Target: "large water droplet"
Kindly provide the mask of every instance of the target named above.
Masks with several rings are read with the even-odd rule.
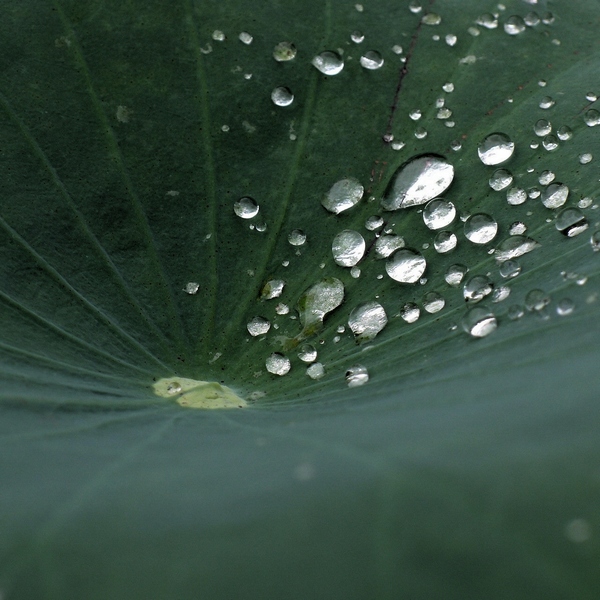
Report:
[[[543,205],[550,209],[556,209],[565,204],[568,198],[569,190],[568,186],[562,183],[557,182],[549,185],[544,191],[541,198]]]
[[[268,372],[277,375],[281,376],[285,375],[289,372],[291,368],[291,364],[289,359],[283,355],[279,353],[272,353],[266,360],[266,368]]]
[[[337,181],[322,200],[322,205],[329,211],[335,214],[338,214],[351,208],[355,205],[362,199],[364,192],[364,188],[356,178],[348,178]]]
[[[333,76],[341,72],[344,67],[344,63],[341,57],[337,53],[329,51],[325,51],[314,57],[312,63],[322,74]]]
[[[589,223],[587,219],[579,209],[575,208],[566,208],[560,212],[557,216],[555,224],[557,230],[567,237],[575,237],[587,229],[589,225]]]
[[[293,103],[294,99],[294,95],[289,88],[281,86],[274,89],[271,94],[271,98],[273,103],[278,106],[283,107],[288,106]]]
[[[355,336],[357,341],[370,341],[385,327],[388,321],[386,313],[383,307],[377,302],[368,302],[358,306],[350,313],[348,321],[349,326]]]
[[[402,319],[408,323],[414,323],[419,319],[420,315],[420,310],[417,304],[410,302],[404,304],[400,311],[400,315]]]
[[[541,246],[538,242],[526,236],[520,235],[513,235],[501,242],[497,247],[494,255],[496,260],[499,262],[503,262],[517,258],[524,255]]]
[[[382,67],[384,63],[384,59],[378,51],[370,50],[360,57],[360,63],[362,67],[368,70],[376,70]]]
[[[457,237],[453,232],[444,230],[437,234],[434,240],[434,247],[436,251],[441,254],[447,253],[455,249],[457,245]]]
[[[431,201],[427,204],[423,210],[423,219],[425,224],[429,229],[434,230],[440,229],[446,227],[452,223],[456,216],[456,209],[453,203],[439,198]]]
[[[489,135],[478,145],[478,154],[482,163],[486,165],[497,165],[505,162],[513,155],[515,148],[515,144],[506,134],[497,132]]]
[[[252,219],[258,214],[259,210],[259,206],[252,198],[248,197],[243,197],[234,203],[234,211],[236,215],[244,219]]]
[[[248,322],[247,327],[249,334],[254,337],[265,334],[270,330],[271,324],[268,320],[260,316],[256,316]]]
[[[300,316],[300,320],[305,329],[321,323],[327,313],[331,312],[342,303],[344,296],[344,285],[338,278],[326,278],[311,287],[303,293],[298,302],[298,311]]]
[[[486,307],[474,307],[468,311],[462,321],[462,326],[467,333],[476,338],[481,338],[487,336],[497,329],[497,321],[495,316]]]
[[[375,250],[376,258],[380,259],[382,258],[386,258],[392,254],[396,250],[405,247],[405,242],[403,238],[394,234],[390,234],[388,235],[384,235],[378,238],[375,243]]]
[[[454,168],[443,156],[429,154],[414,157],[399,167],[393,176],[381,204],[384,209],[389,211],[424,204],[437,197],[447,190],[454,178]]]
[[[395,252],[388,260],[386,264],[386,270],[389,276],[396,281],[403,283],[415,283],[420,279],[425,271],[427,264],[425,259],[419,252],[409,249],[400,249]]]
[[[486,244],[495,238],[498,228],[498,224],[494,218],[487,214],[483,213],[478,213],[469,217],[464,226],[464,233],[468,240],[476,244]]]
[[[487,276],[483,275],[479,275],[471,278],[465,285],[463,289],[463,294],[464,298],[467,302],[476,303],[480,301],[488,295],[491,294],[494,288],[493,284]]]
[[[281,42],[274,47],[273,54],[273,58],[279,62],[283,62],[291,60],[295,58],[297,51],[295,45],[289,42]]]
[[[357,387],[363,385],[368,382],[369,376],[367,368],[362,365],[358,364],[349,368],[346,372],[345,377],[348,387],[352,388]]]
[[[344,230],[336,235],[332,244],[332,251],[334,260],[338,265],[346,267],[353,267],[361,260],[364,255],[366,246],[365,241],[361,234],[352,230]]]
[[[467,266],[460,264],[454,264],[449,267],[444,277],[445,281],[450,285],[454,287],[458,287],[462,282],[466,274],[469,270]]]
[[[489,180],[489,184],[492,189],[496,191],[500,191],[506,188],[511,184],[513,180],[513,176],[508,170],[504,169],[497,169],[493,174]]]

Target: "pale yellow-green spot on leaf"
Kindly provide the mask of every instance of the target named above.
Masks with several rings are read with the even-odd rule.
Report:
[[[210,382],[185,378],[162,378],[153,384],[154,393],[161,397],[174,399],[180,406],[188,408],[215,409],[243,408],[247,406],[247,402],[241,398],[228,387],[215,382]]]

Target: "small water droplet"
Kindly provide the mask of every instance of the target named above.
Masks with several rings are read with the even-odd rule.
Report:
[[[288,314],[290,310],[288,306],[289,305],[287,305],[283,303],[278,303],[275,308],[275,312],[279,315],[284,315]]]
[[[411,302],[407,302],[400,310],[400,316],[405,322],[410,323],[414,323],[419,319],[420,315],[420,310],[417,304]]]
[[[547,170],[544,170],[540,175],[538,180],[541,185],[547,185],[554,181],[555,177],[555,173],[551,171]]]
[[[454,287],[458,287],[462,282],[466,274],[469,270],[467,266],[460,264],[452,264],[448,269],[445,274],[444,279],[450,286]]]
[[[569,315],[574,311],[575,305],[573,301],[569,298],[564,298],[559,300],[556,307],[556,311],[559,316],[565,316]]]
[[[576,236],[588,229],[589,224],[587,219],[579,209],[575,208],[566,208],[557,215],[555,223],[556,229],[569,238]]]
[[[314,362],[317,358],[317,350],[310,344],[303,344],[298,352],[298,356],[301,361],[308,363]]]
[[[558,139],[562,141],[566,141],[572,138],[573,137],[573,133],[571,129],[567,126],[562,126],[556,131]]]
[[[349,368],[346,372],[345,377],[347,384],[350,388],[361,386],[365,384],[369,381],[369,376],[367,368],[362,365],[358,364]]]
[[[555,136],[551,134],[544,137],[542,141],[542,145],[546,151],[551,152],[557,150],[559,146],[558,140]]]
[[[510,235],[519,235],[523,234],[527,231],[527,227],[524,222],[519,221],[515,221],[510,225],[509,232]]]
[[[542,194],[541,198],[543,205],[550,209],[555,209],[565,204],[567,200],[569,192],[568,186],[559,182],[549,184]]]
[[[350,273],[352,277],[356,279],[360,277],[361,273],[361,269],[360,268],[355,266],[350,269]]]
[[[394,251],[405,247],[405,242],[402,237],[394,234],[387,234],[389,235],[384,235],[378,238],[375,243],[375,248],[376,258],[380,259],[389,257]]]
[[[464,286],[463,293],[464,300],[471,303],[477,303],[490,294],[491,294],[494,288],[493,284],[488,276],[482,275],[472,277]]]
[[[346,267],[353,267],[361,260],[364,255],[366,246],[364,238],[359,232],[351,230],[344,230],[335,236],[332,245],[332,253],[336,264]]]
[[[535,123],[534,128],[534,133],[539,137],[543,137],[551,133],[552,129],[552,124],[548,120],[544,119],[540,119]]]
[[[341,72],[344,67],[344,63],[341,57],[337,53],[329,51],[325,51],[314,57],[311,64],[316,67],[323,74],[331,76],[336,75]]]
[[[456,35],[452,34],[447,34],[445,37],[445,41],[447,45],[451,47],[455,46],[458,40]]]
[[[383,208],[389,211],[424,204],[437,197],[447,190],[454,178],[454,167],[442,156],[430,154],[426,154],[411,158],[396,170],[381,202]]]
[[[590,243],[592,248],[594,252],[599,252],[600,250],[600,230],[593,233],[590,239]]]
[[[594,102],[598,100],[598,96],[596,93],[592,92],[588,92],[585,97],[589,102]]]
[[[427,264],[425,258],[417,251],[403,248],[396,251],[388,260],[386,264],[386,271],[391,278],[401,283],[415,283],[421,278],[425,271]]]
[[[322,201],[322,205],[329,211],[335,214],[338,214],[351,208],[361,200],[364,194],[364,188],[356,178],[347,178],[339,181],[334,184]]]
[[[426,25],[435,26],[440,24],[442,20],[440,15],[435,13],[427,13],[422,17],[421,22]]]
[[[423,139],[427,137],[428,133],[426,129],[422,127],[419,127],[415,129],[414,136],[418,139]]]
[[[535,12],[530,12],[524,17],[524,21],[526,25],[530,27],[534,27],[536,26],[540,23],[540,19],[539,15]]]
[[[455,140],[451,142],[450,147],[453,151],[457,152],[461,150],[462,149],[462,145],[460,141],[456,140]]]
[[[288,237],[288,241],[291,245],[296,246],[303,246],[306,241],[306,235],[303,230],[298,229],[294,229],[289,233]]]
[[[456,209],[453,203],[440,198],[432,200],[424,207],[422,215],[424,223],[429,229],[434,230],[440,229],[446,227],[452,223],[456,217]]]
[[[555,100],[549,96],[544,96],[540,101],[538,106],[542,109],[546,110],[554,106],[555,104]]]
[[[274,279],[267,282],[264,286],[261,292],[261,299],[272,299],[281,296],[283,289],[285,285],[285,281],[277,279]]]
[[[216,41],[224,41],[226,38],[225,34],[222,31],[218,30],[214,30],[212,34],[212,39]]]
[[[538,312],[543,310],[550,302],[550,298],[543,290],[539,289],[533,289],[526,294],[525,301],[525,305],[527,309],[531,312]]]
[[[252,198],[248,197],[242,197],[234,203],[234,210],[235,214],[241,218],[246,219],[252,219],[258,214],[259,210],[259,206]]]
[[[450,93],[454,91],[454,84],[450,82],[446,82],[442,87],[443,91]]]
[[[321,362],[316,362],[307,367],[306,372],[307,376],[314,380],[321,379],[325,375],[325,371],[324,367]]]
[[[283,107],[288,106],[292,104],[294,100],[294,95],[289,88],[281,86],[274,89],[271,94],[271,98],[273,103],[277,106]]]
[[[464,330],[473,337],[478,338],[483,338],[490,334],[497,329],[497,321],[495,316],[486,307],[474,307],[467,312],[462,321],[462,325]]]
[[[510,35],[517,35],[521,33],[525,30],[526,26],[524,21],[522,17],[515,15],[509,17],[504,24],[504,31]]]
[[[197,282],[188,282],[185,287],[183,291],[190,295],[194,295],[198,293],[200,286]]]
[[[306,330],[323,322],[325,316],[336,308],[340,306],[344,298],[344,285],[338,278],[326,278],[312,286],[301,295],[297,306],[301,323]]]
[[[581,153],[578,158],[581,165],[589,164],[593,159],[593,155],[590,153]]]
[[[180,383],[176,381],[170,382],[167,386],[166,390],[168,395],[175,395],[181,393],[183,388],[182,387]]]
[[[273,58],[278,62],[285,62],[294,59],[297,53],[295,45],[289,42],[283,41],[285,42],[281,42],[274,47],[273,54]]]
[[[378,215],[375,215],[368,218],[365,223],[365,228],[370,231],[375,231],[380,228],[384,225],[384,221],[382,217]]]
[[[436,251],[441,254],[447,253],[455,249],[457,245],[457,238],[455,234],[450,231],[443,230],[439,232],[436,236],[434,240],[434,247]]]
[[[272,353],[266,360],[266,368],[268,372],[276,375],[283,376],[289,372],[291,368],[291,364],[289,359],[283,355],[279,353]]]
[[[493,15],[489,13],[485,13],[478,17],[475,21],[477,24],[488,29],[494,29],[498,27],[498,19]]]
[[[508,204],[513,205],[518,205],[523,204],[527,200],[528,196],[527,192],[521,188],[513,187],[508,190],[506,195]]]
[[[393,141],[391,145],[392,149],[396,151],[400,150],[405,147],[405,143],[400,141]]]
[[[350,37],[353,43],[359,44],[363,42],[365,37],[363,33],[359,31],[353,31]]]
[[[508,170],[504,169],[497,169],[492,175],[489,180],[489,185],[492,189],[496,191],[500,191],[506,188],[511,184],[513,180],[513,176]]]
[[[396,55],[402,54],[403,50],[402,46],[398,45],[394,45],[392,48],[392,50]]]
[[[510,320],[517,320],[523,317],[525,313],[524,308],[520,305],[512,305],[509,309],[507,315]]]
[[[423,299],[423,307],[427,313],[434,314],[440,311],[444,308],[445,304],[445,299],[438,293],[433,291],[426,294]]]
[[[247,45],[251,44],[253,40],[253,36],[247,32],[241,32],[238,37],[241,42]]]
[[[578,202],[578,207],[581,209],[589,208],[592,204],[594,200],[590,197],[582,197]]]
[[[541,193],[541,191],[536,187],[531,187],[527,192],[528,197],[531,199],[535,199],[540,197]]]
[[[515,259],[528,253],[541,246],[539,243],[531,238],[521,235],[513,235],[503,241],[496,247],[495,258],[498,262],[504,262]]]
[[[409,116],[413,121],[417,121],[417,120],[421,119],[422,115],[422,111],[419,109],[415,109],[411,111],[410,110]]]
[[[409,9],[413,14],[419,13],[422,9],[421,3],[419,1],[413,0],[412,0],[409,5]]]
[[[386,313],[383,307],[377,302],[368,302],[358,306],[350,313],[348,321],[349,326],[358,342],[369,341],[375,338],[378,333],[385,327],[388,321]]]
[[[368,70],[376,70],[382,67],[384,63],[384,59],[378,51],[371,50],[363,54],[360,59],[360,63],[362,67]]]
[[[588,127],[592,127],[596,126],[600,124],[600,112],[595,109],[590,109],[585,113],[584,117],[584,121]]]
[[[517,277],[521,272],[522,268],[520,264],[515,260],[507,260],[500,265],[499,272],[502,277],[507,279]]]
[[[495,238],[498,230],[498,224],[494,218],[487,214],[483,213],[477,213],[468,218],[464,225],[464,232],[467,239],[475,244],[486,244]]]
[[[486,165],[497,165],[506,162],[513,155],[515,148],[514,142],[504,133],[491,133],[478,145],[478,154],[482,163]]]
[[[497,303],[501,302],[505,300],[510,296],[511,290],[508,286],[503,285],[503,286],[498,287],[493,291],[492,296],[492,302]]]
[[[254,337],[265,334],[270,330],[271,324],[268,320],[260,316],[256,316],[250,320],[247,324],[247,328],[250,335]]]

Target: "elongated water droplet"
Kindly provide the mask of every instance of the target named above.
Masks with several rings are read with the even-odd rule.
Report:
[[[444,308],[445,304],[445,300],[439,293],[435,292],[429,292],[424,296],[423,301],[423,307],[427,313],[434,314],[440,311]]]
[[[498,228],[498,224],[494,218],[487,214],[483,213],[477,213],[468,218],[464,225],[464,232],[467,239],[475,244],[486,244],[495,238]]]
[[[252,219],[258,214],[259,210],[259,206],[252,198],[248,197],[242,197],[234,203],[234,211],[236,215],[244,219]]]
[[[368,382],[369,376],[367,368],[362,365],[358,364],[349,368],[346,372],[345,377],[348,387],[352,388],[357,387],[363,385]]]
[[[457,237],[453,232],[444,230],[439,232],[434,239],[434,247],[436,251],[441,254],[447,253],[455,249],[457,245]]]
[[[362,67],[368,70],[376,70],[382,67],[384,63],[384,59],[378,51],[370,50],[360,57],[360,63]]]
[[[444,279],[450,286],[454,287],[458,287],[462,282],[466,274],[469,270],[467,266],[460,264],[454,264],[449,267],[445,274]]]
[[[256,316],[249,321],[247,325],[247,329],[251,336],[255,337],[260,335],[264,335],[270,330],[271,324],[268,320],[260,316]]]
[[[493,284],[487,276],[483,275],[479,275],[471,278],[465,285],[463,289],[463,294],[464,298],[467,302],[476,303],[480,301],[488,295],[491,294],[494,288]]]
[[[403,320],[408,323],[414,323],[419,319],[420,315],[420,310],[417,304],[410,302],[404,304],[400,311],[400,315]]]
[[[587,219],[579,209],[575,208],[567,208],[558,213],[555,223],[556,229],[564,235],[568,237],[575,237],[584,231],[589,227],[589,223]]]
[[[355,336],[357,341],[370,341],[385,327],[388,321],[386,313],[383,307],[377,302],[368,302],[358,306],[350,313],[348,321],[349,326]]]
[[[326,278],[311,287],[303,293],[298,302],[298,310],[301,324],[306,328],[322,323],[325,315],[340,306],[344,298],[344,285],[339,279],[333,278]]]
[[[516,236],[511,236],[500,243],[497,247],[494,256],[498,262],[503,262],[517,258],[524,255],[541,246],[539,243],[531,238],[521,235],[514,235]]]
[[[283,62],[291,60],[295,58],[297,51],[295,45],[289,42],[281,42],[276,45],[273,51],[273,58],[279,62]]]
[[[331,76],[336,75],[341,72],[344,67],[344,63],[341,57],[337,53],[329,51],[325,51],[313,58],[312,63],[321,73]]]
[[[350,230],[344,230],[336,235],[332,244],[332,253],[336,264],[346,267],[353,267],[361,260],[364,255],[366,246],[365,241],[361,234],[356,231]]]
[[[430,201],[423,210],[423,220],[425,224],[429,229],[434,230],[440,229],[446,227],[452,223],[456,216],[456,209],[453,203],[439,198]]]
[[[506,188],[511,184],[513,180],[513,176],[508,170],[504,169],[497,169],[493,174],[489,180],[489,185],[492,189],[496,191],[500,191]]]
[[[288,106],[292,104],[294,100],[294,95],[289,88],[282,86],[274,89],[271,94],[271,98],[273,103],[277,106],[284,107]]]
[[[482,163],[486,165],[496,165],[504,163],[513,155],[515,148],[515,144],[506,134],[497,132],[489,135],[478,145],[478,154]]]
[[[291,364],[289,359],[283,355],[279,353],[272,353],[266,360],[266,368],[268,372],[276,375],[283,376],[289,372],[291,368]]]
[[[549,185],[544,191],[541,198],[543,205],[550,209],[555,209],[564,205],[568,199],[569,190],[568,186],[562,183],[557,182]]]
[[[498,27],[498,21],[496,17],[489,13],[485,13],[476,19],[475,22],[480,25],[488,29],[494,29]]]
[[[427,203],[429,201],[439,196],[448,189],[454,178],[454,167],[442,156],[431,154],[427,154],[414,157],[399,167],[394,174],[382,201],[382,207],[389,211]]]
[[[462,325],[464,330],[473,337],[478,338],[485,337],[497,329],[497,321],[495,316],[486,307],[474,307],[468,311],[462,321]]]
[[[388,257],[396,250],[405,247],[405,242],[403,238],[394,234],[389,235],[384,235],[378,238],[375,243],[375,256],[379,259]]]
[[[273,279],[268,281],[264,286],[261,292],[261,299],[271,299],[279,297],[282,293],[285,285],[285,281],[277,279]]]
[[[422,17],[421,22],[426,25],[434,26],[440,24],[442,20],[440,15],[436,13],[427,13]]]
[[[421,278],[425,271],[427,264],[425,259],[419,252],[409,249],[400,249],[395,252],[388,260],[386,264],[386,270],[389,276],[396,281],[403,283],[415,283]]]
[[[351,208],[355,205],[362,199],[364,192],[364,188],[356,178],[348,178],[337,181],[331,188],[322,201],[322,205],[329,211],[335,214],[338,214]]]

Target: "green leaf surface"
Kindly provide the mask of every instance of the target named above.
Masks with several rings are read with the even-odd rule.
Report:
[[[414,12],[407,1],[255,3],[182,0],[177,2],[26,0],[3,7],[0,64],[0,478],[0,599],[230,598],[595,599],[600,585],[599,298],[600,253],[594,251],[589,238],[598,228],[600,127],[590,126],[599,86],[598,0],[538,1],[431,0]],[[386,213],[379,204],[398,168],[416,155],[443,155],[454,167],[456,177],[443,197],[455,204],[460,217],[487,212],[498,222],[497,238],[477,246],[465,238],[461,217],[448,227],[459,239],[455,251],[438,255],[419,206]],[[517,188],[546,190],[538,178],[547,170],[570,188],[567,204],[550,211],[535,196],[514,207],[487,183],[496,168],[478,160],[477,145],[493,131],[508,134],[517,149],[506,165]],[[474,339],[460,325],[467,310],[461,287],[451,287],[443,278],[450,264],[468,265],[466,280],[481,274],[512,292],[503,302],[482,302],[495,316],[499,328],[483,339]],[[364,227],[374,214],[428,261],[424,281],[408,286],[393,281],[373,250],[378,233]],[[244,409],[204,411],[182,406],[152,391],[162,378],[221,383],[250,404]],[[493,253],[518,220],[540,246],[518,259],[523,270],[515,279],[502,279]],[[360,231],[368,247],[357,278],[333,260],[331,242],[344,229]],[[355,340],[347,321],[353,308],[375,300],[384,307],[389,322],[373,340]],[[361,202],[336,216],[320,203],[334,183],[354,177],[366,188]],[[331,277],[344,283],[344,302],[320,318],[301,314],[316,303],[306,290]],[[579,208],[590,227],[569,238],[555,228],[562,208]],[[345,68],[335,76],[322,75],[310,62],[323,50],[341,53]],[[314,344],[326,375],[313,381],[296,353],[303,343]],[[511,319],[533,289],[545,292],[550,304]],[[264,363],[272,353],[284,353],[292,367],[284,377],[268,373]],[[232,207],[242,197],[252,197],[261,207],[255,219],[239,219]],[[344,374],[356,363],[368,368],[368,384],[349,388]],[[533,129],[540,118],[551,122],[558,147],[554,150]],[[275,62],[272,49],[283,40],[298,48],[294,60]],[[360,56],[370,49],[380,52],[385,64],[374,71],[361,67]],[[256,315],[270,320],[269,333],[250,337],[246,325]],[[282,85],[295,94],[290,106],[275,106],[270,93]],[[446,303],[435,315],[424,310],[424,296],[435,291]],[[420,320],[407,324],[399,314],[408,301],[421,307]],[[514,36],[504,30],[516,14],[531,23]],[[266,300],[265,293],[278,279],[286,283],[281,297]],[[295,228],[306,232],[306,244],[293,247],[287,237]],[[486,12],[498,16],[496,28],[475,23]],[[436,26],[422,21],[431,12],[442,18]],[[352,31],[365,34],[362,43],[351,42]],[[249,45],[238,38],[242,31],[253,35]],[[555,104],[541,109],[547,95]]]

